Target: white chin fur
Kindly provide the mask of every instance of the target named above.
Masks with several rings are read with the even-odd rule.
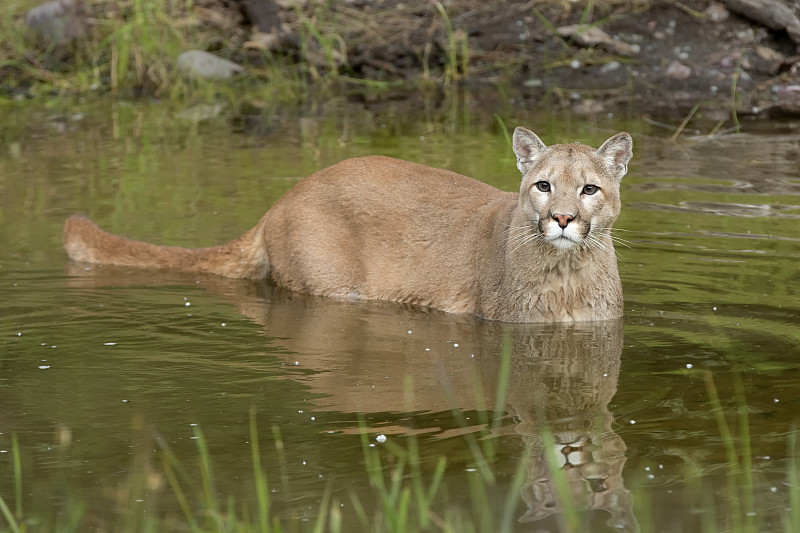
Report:
[[[578,244],[578,243],[565,237],[559,237],[555,239],[550,239],[549,242],[557,249],[561,251],[566,251],[575,248]]]
[[[578,246],[581,240],[579,235],[573,235],[575,228],[569,227],[562,231],[556,222],[551,222],[546,228],[546,238],[557,250],[564,251],[572,249]]]

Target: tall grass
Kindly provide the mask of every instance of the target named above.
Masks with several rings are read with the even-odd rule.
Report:
[[[435,2],[435,6],[445,26],[446,34],[445,56],[446,60],[444,70],[445,86],[468,76],[469,55],[468,38],[466,33],[462,30],[458,30],[454,28],[445,8],[441,2]]]
[[[18,5],[17,17],[0,17],[0,72],[4,76],[4,89],[24,91],[31,95],[49,94],[112,93],[125,97],[150,96],[158,98],[198,100],[223,99],[234,100],[243,98],[276,100],[281,102],[301,100],[307,87],[305,79],[289,58],[277,58],[268,52],[248,51],[245,72],[230,81],[190,79],[176,69],[175,60],[180,53],[193,49],[215,49],[215,54],[235,61],[245,59],[242,35],[234,32],[234,37],[201,21],[195,13],[191,0],[184,2],[170,2],[166,0],[124,0],[119,2],[91,3],[93,27],[88,35],[71,43],[43,47],[31,29],[26,27],[22,19],[25,11]],[[322,43],[325,57],[333,57],[332,47],[335,37],[320,34],[305,14],[306,42]]]

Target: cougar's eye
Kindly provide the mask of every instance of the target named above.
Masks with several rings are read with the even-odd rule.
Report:
[[[601,187],[595,185],[589,184],[588,184],[583,187],[582,193],[586,195],[594,195],[600,188]]]
[[[534,185],[538,191],[545,193],[550,191],[551,187],[549,182],[545,181],[539,181],[534,184]]]

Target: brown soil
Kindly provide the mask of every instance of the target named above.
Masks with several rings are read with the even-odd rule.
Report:
[[[785,31],[771,31],[710,1],[622,1],[596,2],[587,10],[585,2],[466,0],[442,2],[452,30],[435,2],[428,0],[353,0],[349,2],[332,2],[324,12],[312,2],[305,9],[321,35],[331,37],[341,72],[355,78],[385,81],[447,78],[447,66],[455,56],[458,67],[450,68],[448,82],[474,88],[501,88],[503,92],[567,106],[580,113],[605,112],[632,101],[653,111],[686,112],[699,103],[707,114],[717,109],[720,116],[730,112],[734,101],[739,113],[779,113],[800,111],[800,80],[796,73],[800,65],[796,47]],[[324,68],[332,62],[323,57],[324,46],[298,46],[295,36],[305,16],[293,9],[280,9],[287,31],[281,41],[284,51],[296,45],[298,54]],[[580,43],[582,36],[559,37],[556,29],[581,22],[603,30],[609,39],[604,43]],[[234,10],[238,6],[232,0],[207,0],[207,7]],[[468,61],[463,57],[463,42],[468,46]],[[250,24],[242,15],[241,26]]]

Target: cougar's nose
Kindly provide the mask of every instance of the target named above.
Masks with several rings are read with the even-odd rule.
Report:
[[[551,217],[558,222],[560,228],[566,228],[570,221],[574,220],[574,216],[567,214],[567,215],[555,213]]]

